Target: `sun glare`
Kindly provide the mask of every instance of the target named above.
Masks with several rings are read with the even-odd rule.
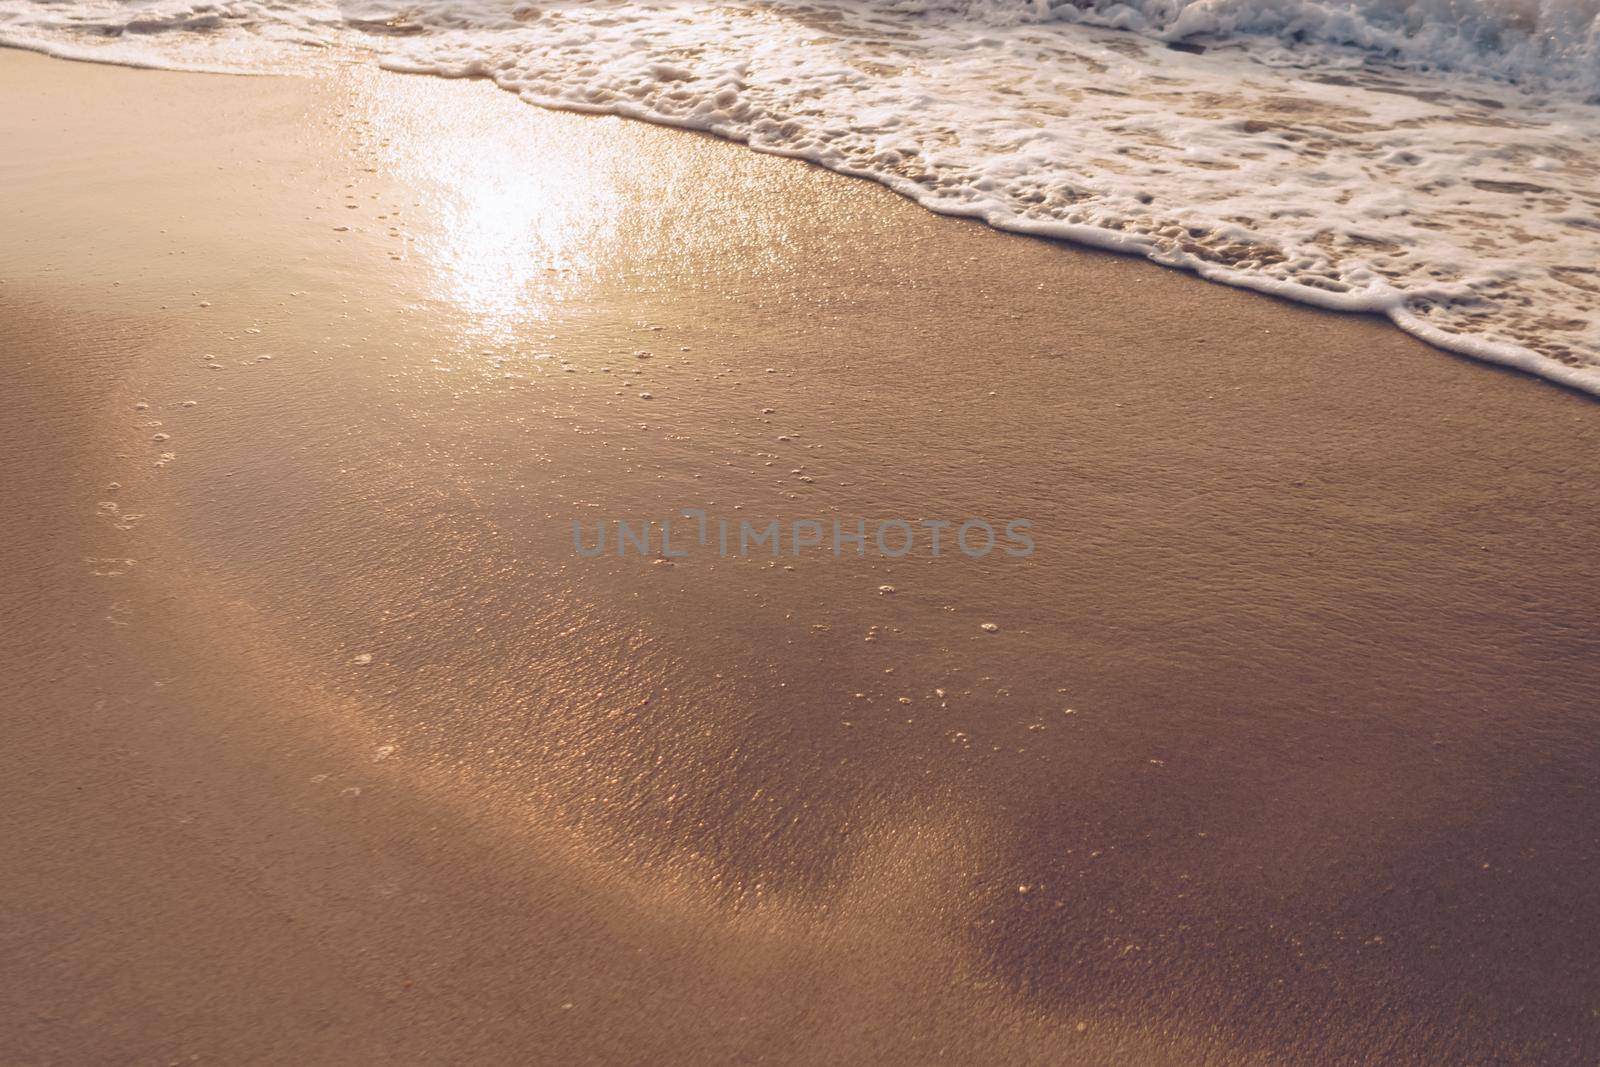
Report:
[[[586,151],[552,151],[522,123],[506,120],[506,112],[527,106],[483,86],[483,97],[410,92],[404,80],[384,79],[370,85],[367,101],[373,145],[386,170],[416,192],[421,212],[412,222],[422,224],[411,247],[438,276],[438,295],[463,311],[478,342],[507,342],[519,328],[543,322],[593,274],[594,256],[615,237],[619,192],[611,170],[588,164]]]

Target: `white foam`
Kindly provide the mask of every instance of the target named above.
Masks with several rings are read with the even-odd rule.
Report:
[[[1427,342],[1600,395],[1600,111],[1586,99],[1600,86],[1595,0],[1421,0],[1398,7],[1389,0],[1134,0],[866,4],[852,0],[725,5],[685,2],[434,0],[409,4],[241,1],[59,4],[0,0],[0,41],[74,57],[194,69],[278,70],[375,57],[391,70],[486,78],[534,103],[696,128],[880,182],[936,211],[981,219],[996,227],[1142,255],[1217,280],[1331,309],[1380,313]],[[1205,55],[1171,50],[1163,41],[1204,41]]]

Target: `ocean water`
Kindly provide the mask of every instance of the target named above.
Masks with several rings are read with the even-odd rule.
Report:
[[[1377,312],[1430,343],[1600,395],[1600,0],[1071,0],[758,0],[556,0],[420,0],[414,3],[271,0],[86,0],[0,0],[0,42],[72,58],[193,70],[296,71],[331,63],[376,63],[400,71],[484,77],[536,104],[632,117],[703,130],[880,182],[938,212],[979,218],[996,227],[1141,255],[1212,279],[1329,308]]]

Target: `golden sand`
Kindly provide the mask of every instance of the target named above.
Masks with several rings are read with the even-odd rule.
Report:
[[[0,1024],[8,1062],[1083,1063],[1592,1062],[1599,1047],[1596,807],[1598,424],[1592,400],[1431,350],[1372,320],[1313,312],[1126,260],[942,220],[873,186],[675,130],[533,110],[483,84],[368,74],[324,80],[226,78],[93,67],[0,52],[0,485],[0,661],[7,666],[0,795]],[[1029,519],[1033,555],[791,556],[579,557],[570,524],[673,517],[686,507],[735,520]]]

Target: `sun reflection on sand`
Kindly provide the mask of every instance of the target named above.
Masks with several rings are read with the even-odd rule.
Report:
[[[462,96],[412,91],[410,80],[388,76],[363,82],[359,89],[368,124],[363,133],[384,169],[415,191],[421,215],[407,220],[406,230],[415,236],[408,249],[436,274],[438,296],[464,311],[476,343],[508,343],[521,330],[547,322],[559,304],[573,296],[593,275],[597,257],[616,238],[622,195],[615,172],[585,143],[555,151],[528,138],[526,125],[499,121],[500,109]]]

